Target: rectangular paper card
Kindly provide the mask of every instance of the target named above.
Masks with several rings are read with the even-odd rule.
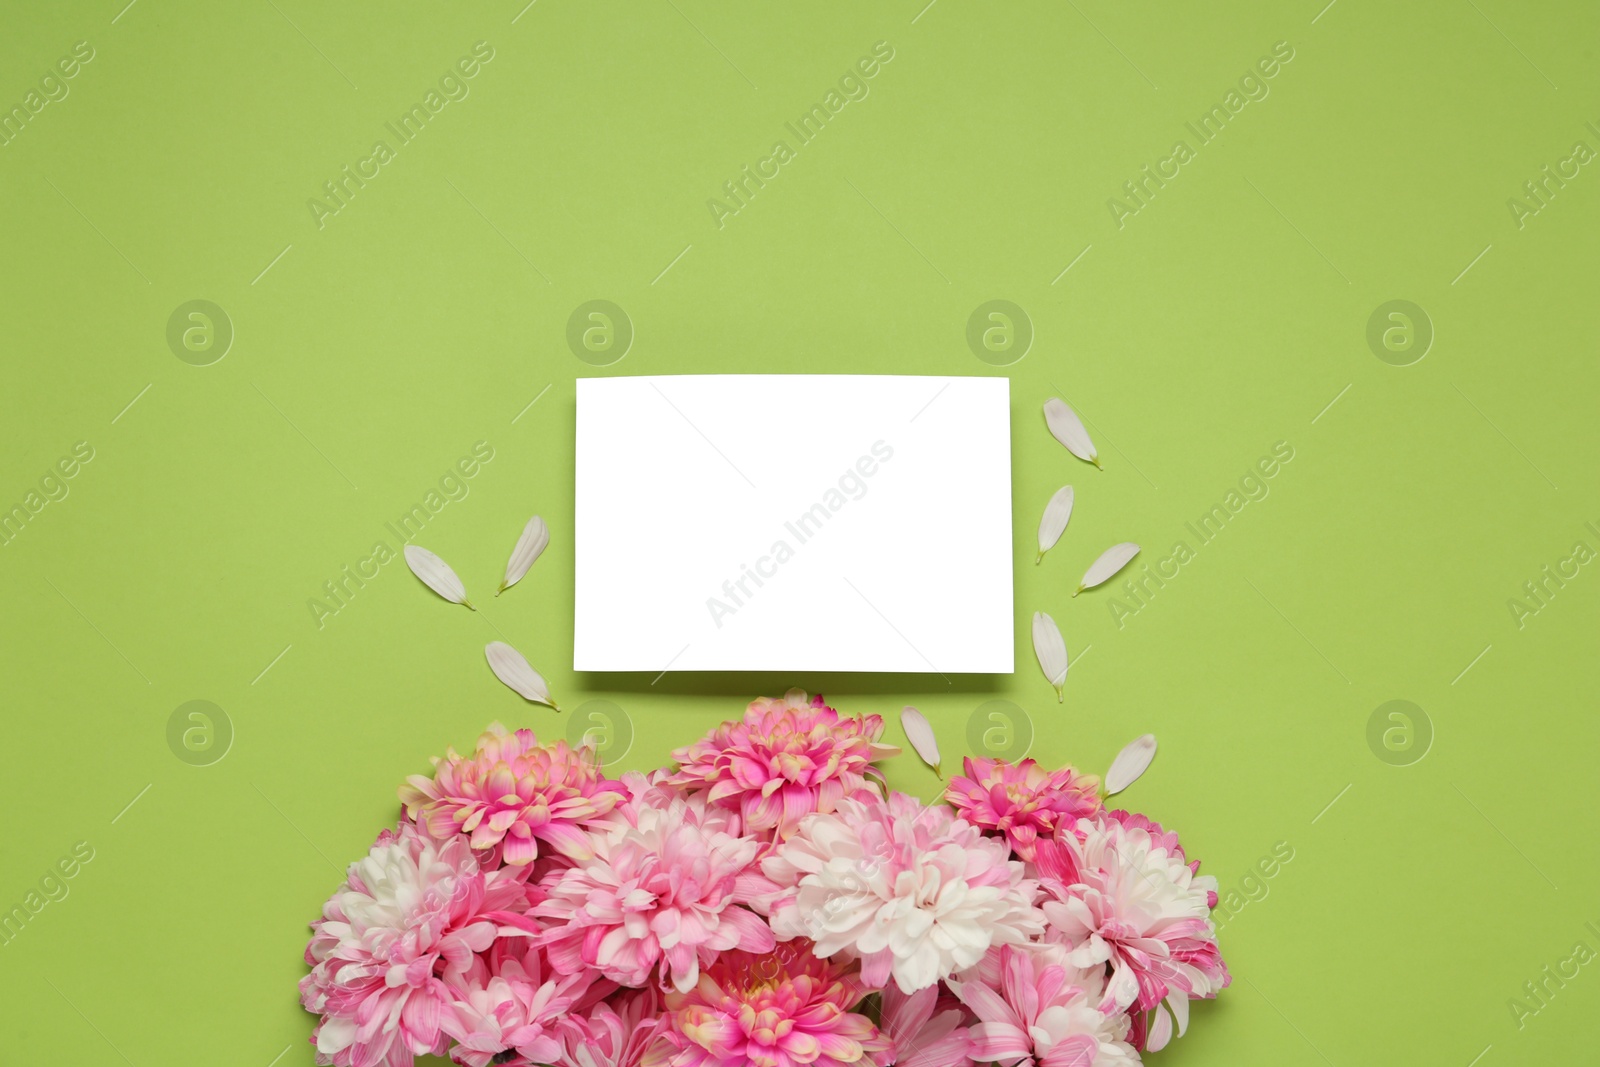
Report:
[[[1013,669],[1009,387],[1008,378],[820,375],[709,375],[579,379],[577,385],[574,668],[599,671],[810,671],[1011,673]]]

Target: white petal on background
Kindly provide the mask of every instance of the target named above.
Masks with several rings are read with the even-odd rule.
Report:
[[[1127,542],[1115,545],[1105,551],[1093,562],[1085,573],[1077,590],[1073,596],[1085,590],[1099,586],[1111,578],[1128,564],[1141,549],[1137,543]]]
[[[1158,1003],[1155,1009],[1147,1038],[1146,1049],[1152,1052],[1159,1051],[1167,1045],[1172,1038],[1173,1026],[1173,1020],[1164,1003]]]
[[[1039,551],[1036,560],[1036,565],[1042,561],[1043,555],[1057,543],[1068,525],[1073,507],[1074,493],[1072,486],[1063,486],[1050,498],[1040,522],[1038,534]]]
[[[537,560],[549,543],[549,532],[544,520],[536,514],[527,523],[515,546],[506,566],[505,577],[495,595],[499,594],[514,585],[524,577],[533,564]]]
[[[1178,1037],[1182,1037],[1186,1032],[1189,1019],[1189,997],[1181,992],[1174,992],[1166,1001],[1176,1020]]]
[[[1053,397],[1044,404],[1044,412],[1049,430],[1056,439],[1073,455],[1102,469],[1093,443],[1079,417],[1062,399]]]
[[[473,607],[467,597],[464,585],[454,571],[442,559],[432,552],[413,544],[407,544],[404,548],[404,555],[409,568],[429,588],[447,601]]]
[[[901,715],[901,725],[911,746],[922,760],[939,774],[941,759],[935,735],[931,725],[923,714],[913,706],[904,706]]]
[[[1107,797],[1120,793],[1136,781],[1146,770],[1155,756],[1157,748],[1156,738],[1151,734],[1145,734],[1125,746],[1115,758],[1105,776],[1104,781]]]
[[[1032,630],[1034,649],[1041,669],[1058,694],[1058,702],[1064,702],[1064,686],[1069,664],[1065,642],[1057,625],[1051,616],[1042,612],[1036,612],[1033,617]]]
[[[547,685],[542,677],[517,650],[503,642],[495,641],[488,644],[485,649],[486,659],[497,678],[527,700],[556,708],[550,696]]]

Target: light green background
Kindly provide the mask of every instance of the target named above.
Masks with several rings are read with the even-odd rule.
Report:
[[[1591,562],[1519,629],[1506,600],[1595,534],[1596,248],[1600,175],[1591,163],[1519,230],[1505,202],[1600,123],[1592,5],[1505,3],[972,4],[490,3],[10,3],[0,35],[0,103],[9,110],[80,39],[96,56],[0,155],[4,341],[0,505],[18,503],[78,440],[96,455],[0,554],[0,664],[6,697],[0,905],[11,907],[79,840],[96,856],[0,953],[6,1063],[297,1066],[313,1062],[295,993],[308,919],[394,809],[398,781],[494,719],[559,734],[559,716],[522,703],[485,670],[482,644],[503,633],[542,669],[564,705],[604,696],[626,709],[639,735],[625,765],[647,768],[755,695],[802,685],[852,713],[923,707],[955,764],[973,708],[996,696],[1026,707],[1039,733],[1034,755],[1099,771],[1132,736],[1154,731],[1162,753],[1127,801],[1173,826],[1227,887],[1283,841],[1295,855],[1220,935],[1236,982],[1157,1063],[1508,1064],[1591,1060],[1600,978],[1590,963],[1519,1030],[1506,1003],[1598,924],[1594,751],[1600,578]],[[1008,373],[1013,383],[1018,673],[1007,678],[575,676],[570,661],[573,382],[580,374],[714,372]],[[479,616],[440,603],[393,562],[319,630],[308,604],[481,439],[495,455],[420,539],[455,565],[484,606]],[[720,230],[705,205],[881,39],[895,57],[791,164]],[[305,205],[481,39],[494,60],[322,230]],[[1123,229],[1106,205],[1281,40],[1295,59]],[[1182,538],[1197,556],[1119,630],[1105,590],[1068,599],[1084,566],[1106,544],[1136,539],[1152,565]],[[637,333],[624,361],[596,372],[566,348],[567,315],[596,297],[624,306]],[[967,315],[995,297],[1022,305],[1037,333],[1025,359],[997,371],[967,349]],[[226,359],[194,368],[167,350],[167,317],[192,298],[220,303],[237,330]],[[1425,307],[1437,336],[1421,363],[1393,368],[1367,349],[1367,317],[1392,298]],[[220,704],[237,733],[221,763],[189,767],[167,748],[168,716],[192,698]],[[1421,762],[1391,767],[1367,748],[1367,718],[1391,698],[1420,704],[1436,734]],[[1184,531],[1280,440],[1295,456],[1210,545]],[[1031,662],[1027,617],[1052,611],[1078,662],[1059,707]],[[1106,472],[1076,462],[1046,435],[1038,409],[1058,388],[1089,418]],[[522,585],[498,601],[487,596],[525,518],[548,518],[553,545]],[[1051,490],[1075,483],[1078,509],[1063,544],[1035,569],[1032,530]],[[932,796],[934,775],[903,759],[891,783]],[[806,411],[772,411],[775,428],[804,437]],[[693,515],[640,515],[639,538]]]

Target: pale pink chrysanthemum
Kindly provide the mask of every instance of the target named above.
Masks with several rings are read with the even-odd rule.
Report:
[[[711,802],[742,812],[746,831],[758,834],[773,831],[782,840],[811,812],[831,812],[842,798],[863,792],[878,792],[881,779],[872,762],[897,754],[899,748],[878,742],[885,725],[880,715],[847,718],[825,705],[820,695],[807,703],[805,694],[796,688],[779,700],[763,698],[750,703],[742,720],[722,724],[697,743],[674,751],[673,758],[681,768],[666,781],[688,790],[708,790]]]
[[[891,1043],[890,1063],[897,1067],[970,1067],[973,1039],[971,1029],[974,1019],[967,1010],[938,984],[907,994],[893,982],[883,989],[879,1028]]]
[[[1101,817],[1121,823],[1125,828],[1143,830],[1149,834],[1153,846],[1165,849],[1169,854],[1187,865],[1192,874],[1198,875],[1201,864],[1200,860],[1188,861],[1177,831],[1169,831],[1143,814],[1130,812],[1124,809],[1106,810]],[[1214,909],[1218,902],[1218,895],[1214,888],[1206,891],[1207,909]]]
[[[434,758],[435,777],[412,775],[398,793],[409,817],[425,822],[435,838],[467,833],[475,850],[490,850],[499,845],[505,864],[526,865],[539,857],[539,840],[576,859],[588,856],[588,840],[582,828],[596,823],[627,796],[623,784],[605,779],[590,749],[571,749],[564,740],[542,748],[531,731],[522,729],[510,734],[497,722],[479,737],[475,754],[465,758],[449,748],[444,759]]]
[[[556,1028],[584,998],[595,977],[589,973],[567,976],[551,973],[536,947],[523,938],[506,938],[495,943],[488,956],[469,971],[446,979],[452,998],[444,1015],[441,1028],[457,1043],[450,1051],[452,1060],[467,1067],[488,1067],[492,1064],[514,1067],[549,1063],[563,1049]]]
[[[917,799],[895,791],[887,798],[841,799],[834,814],[817,814],[804,819],[798,831],[762,861],[762,871],[774,888],[763,900],[778,938],[809,937],[820,956],[860,957],[863,981],[873,988],[884,986],[892,975],[902,990],[911,993],[977,963],[993,944],[1023,942],[1044,930],[1043,917],[1033,903],[1038,889],[1002,840],[987,836],[944,805],[924,806]]]
[[[1047,771],[1030,758],[1013,765],[1005,760],[967,757],[964,761],[964,775],[952,778],[944,798],[959,811],[965,819],[985,829],[1002,833],[1020,858],[1032,860],[1036,839],[1052,836],[1058,826],[1074,826],[1079,818],[1092,818],[1102,812],[1098,777],[1079,773],[1069,766],[1056,771]]]
[[[1216,879],[1197,875],[1198,861],[1189,864],[1176,836],[1144,817],[1117,810],[1062,831],[1052,841],[1040,841],[1035,863],[1047,895],[1041,906],[1050,923],[1046,938],[1068,946],[1072,965],[1088,967],[1110,963],[1113,983],[1125,972],[1137,981],[1139,991],[1134,1011],[1151,1011],[1166,997],[1180,1021],[1187,1020],[1187,999],[1212,997],[1231,980],[1219,952],[1209,914],[1216,901]]]
[[[409,1067],[415,1054],[443,1054],[446,1043],[442,1023],[452,996],[446,982],[475,965],[475,954],[488,948],[499,932],[498,919],[512,920],[527,905],[522,873],[514,870],[484,871],[463,837],[436,840],[415,824],[403,823],[398,833],[384,830],[365,857],[350,866],[346,881],[325,904],[305,953],[312,970],[299,984],[303,1006],[323,1018],[312,1035],[318,1064],[340,1067]]]
[[[640,1067],[646,1051],[668,1024],[661,1011],[660,998],[654,988],[622,991],[608,1001],[595,1006],[588,1014],[567,1016],[557,1027],[557,1035],[562,1045],[562,1052],[548,1061],[554,1067]]]
[[[688,806],[687,817],[698,825],[714,827],[735,837],[745,837],[742,827],[743,821],[739,810],[711,802],[708,791],[686,789],[673,783],[674,771],[662,768],[647,775],[634,771],[624,773],[620,778],[628,793],[628,798],[613,811],[602,826],[593,828],[596,832],[624,824],[638,826],[640,812],[666,809],[681,801]]]
[[[736,949],[759,953],[772,949],[775,940],[765,921],[746,907],[760,889],[747,879],[762,844],[726,832],[733,815],[676,797],[665,808],[626,804],[607,831],[591,834],[593,854],[545,885],[548,896],[533,912],[551,923],[540,939],[557,971],[574,974],[590,968],[625,986],[644,986],[659,961],[664,979],[683,992],[698,983],[700,968],[720,952]]]
[[[817,958],[805,942],[789,942],[764,955],[735,952],[724,953],[703,972],[697,985],[686,993],[670,992],[665,996],[669,1026],[644,1056],[643,1067],[881,1067],[889,1062],[890,1042],[866,1016],[853,1011],[867,993],[858,978],[836,963]]]
[[[979,1062],[998,1062],[1011,1067],[1137,1067],[1141,1058],[1127,1039],[1131,1023],[1125,1010],[1135,991],[1131,982],[1121,985],[1117,994],[1108,989],[1103,966],[1084,970],[1069,964],[1067,951],[1003,946],[991,959],[994,981],[970,976],[954,984],[956,994],[979,1020],[972,1028],[972,1057]]]

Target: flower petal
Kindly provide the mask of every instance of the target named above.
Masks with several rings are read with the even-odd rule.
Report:
[[[1042,671],[1058,694],[1058,702],[1064,702],[1063,688],[1069,665],[1066,647],[1059,628],[1051,616],[1042,612],[1035,612],[1032,623],[1032,634],[1035,653]]]
[[[904,706],[901,715],[901,724],[908,741],[920,758],[938,774],[940,773],[940,755],[934,731],[925,716],[913,706]]]
[[[555,708],[544,679],[517,650],[504,642],[494,641],[485,646],[486,659],[497,678],[527,700]]]
[[[1171,1010],[1175,1018],[1177,1026],[1177,1036],[1181,1037],[1185,1034],[1189,1019],[1189,997],[1185,994],[1178,992],[1168,996],[1166,1003]]]
[[[1140,550],[1140,545],[1130,542],[1116,544],[1106,550],[1090,565],[1073,596],[1085,590],[1099,586],[1111,578],[1128,564]]]
[[[403,551],[408,566],[417,577],[435,593],[450,602],[472,607],[467,597],[464,585],[450,566],[434,553],[417,545],[407,544]]]
[[[1169,1043],[1173,1035],[1173,1019],[1164,1004],[1157,1004],[1146,1042],[1146,1050],[1152,1052],[1158,1052]]]
[[[542,517],[534,515],[527,523],[515,546],[506,566],[504,579],[496,592],[496,596],[521,580],[549,544],[549,531]]]
[[[1153,734],[1145,734],[1131,742],[1120,751],[1105,775],[1106,796],[1112,796],[1124,790],[1140,777],[1148,767],[1156,754],[1157,744]]]
[[[1038,543],[1039,547],[1036,564],[1042,561],[1043,555],[1058,542],[1069,522],[1074,502],[1074,491],[1071,485],[1061,487],[1051,496],[1041,519],[1038,532]]]
[[[1100,468],[1095,447],[1079,417],[1062,399],[1053,397],[1044,404],[1044,412],[1048,428],[1054,437],[1075,456]]]

